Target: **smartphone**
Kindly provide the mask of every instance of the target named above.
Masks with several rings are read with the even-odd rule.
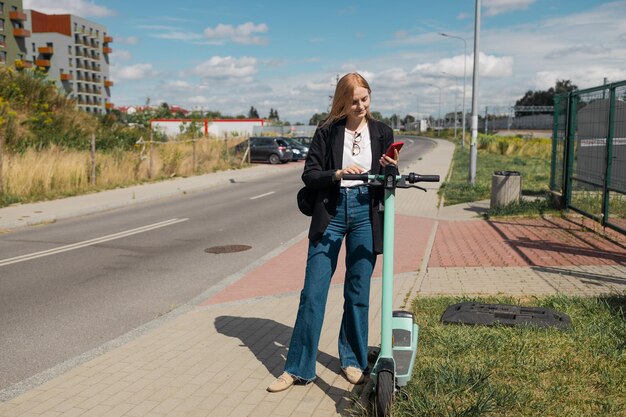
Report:
[[[393,159],[395,158],[395,154],[394,150],[398,150],[398,153],[404,144],[404,142],[398,141],[400,142],[395,142],[390,145],[385,154],[389,157]]]

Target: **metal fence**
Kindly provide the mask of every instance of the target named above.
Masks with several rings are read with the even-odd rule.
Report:
[[[562,192],[564,206],[599,221],[603,225],[626,234],[626,80],[592,88],[573,92],[555,97],[553,132],[552,165],[550,184],[551,189]]]

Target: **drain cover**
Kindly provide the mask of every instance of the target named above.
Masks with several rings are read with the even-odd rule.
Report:
[[[221,246],[216,246],[209,248],[205,249],[205,252],[208,253],[218,254],[229,253],[242,252],[251,249],[251,246],[245,245],[225,245]]]
[[[466,302],[449,306],[442,316],[441,321],[445,324],[458,324],[485,325],[489,326],[498,324],[507,326],[528,325],[534,325],[540,327],[556,327],[562,329],[567,329],[571,327],[571,319],[567,314],[561,313],[549,308],[533,307],[525,307],[501,304],[487,304],[470,302]]]

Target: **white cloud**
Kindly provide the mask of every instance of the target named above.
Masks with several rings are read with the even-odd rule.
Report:
[[[445,58],[433,63],[418,64],[413,68],[412,72],[424,75],[438,77],[442,76],[442,71],[458,77],[462,77],[464,72],[464,55],[449,58]],[[513,72],[513,58],[509,56],[499,57],[481,52],[479,62],[479,75],[482,77],[510,77]],[[473,54],[467,57],[467,74],[471,74],[473,66]]]
[[[193,32],[174,30],[166,32],[160,33],[154,33],[148,36],[156,38],[165,39],[186,41],[190,41],[202,39],[202,36],[198,34]]]
[[[204,96],[192,96],[187,99],[188,102],[195,105],[202,105],[207,104],[211,101],[206,97]]]
[[[134,45],[138,43],[138,38],[134,36],[125,37],[117,36],[114,39],[116,43],[128,45]]]
[[[545,90],[555,85],[556,81],[566,79],[570,80],[580,88],[600,85],[605,77],[610,81],[620,81],[626,79],[626,70],[617,68],[608,69],[603,67],[595,66],[572,68],[568,70],[550,71],[541,71],[537,72],[534,85],[535,89]]]
[[[186,89],[191,87],[191,85],[189,82],[182,80],[175,80],[177,81],[172,81],[167,84],[166,86],[171,88],[180,89]]]
[[[537,0],[483,0],[482,6],[485,10],[484,14],[487,16],[494,16],[500,14],[508,13],[517,10],[523,10],[528,8],[532,4]]]
[[[236,58],[229,56],[224,57],[214,56],[208,60],[201,63],[191,70],[191,73],[206,79],[210,79],[242,82],[251,81],[253,76],[258,72],[256,67],[257,61],[255,58],[247,57]]]
[[[55,14],[71,14],[83,17],[105,17],[115,15],[114,11],[104,6],[97,5],[94,1],[86,0],[57,0],[53,1],[49,0],[23,0],[23,9],[33,9],[44,13]]]
[[[112,60],[117,61],[130,61],[132,58],[132,54],[128,51],[119,49],[115,48],[111,54],[111,56]]]
[[[115,80],[140,80],[153,77],[159,73],[153,68],[152,64],[136,64],[124,67],[111,66],[111,78]]]
[[[266,45],[268,42],[267,38],[253,35],[256,33],[265,33],[268,31],[268,27],[265,23],[255,24],[251,22],[247,22],[238,26],[219,24],[214,28],[206,28],[204,31],[204,37],[214,42],[225,43],[223,42],[229,41],[241,44]]]

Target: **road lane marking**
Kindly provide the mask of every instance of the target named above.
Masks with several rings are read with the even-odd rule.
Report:
[[[190,220],[187,218],[180,219],[175,218],[161,222],[104,236],[51,249],[6,259],[0,260],[0,267],[52,255],[102,243],[157,229]]]
[[[250,198],[250,200],[254,200],[257,199],[271,195],[275,193],[276,192],[272,191],[267,193],[255,196]]]

